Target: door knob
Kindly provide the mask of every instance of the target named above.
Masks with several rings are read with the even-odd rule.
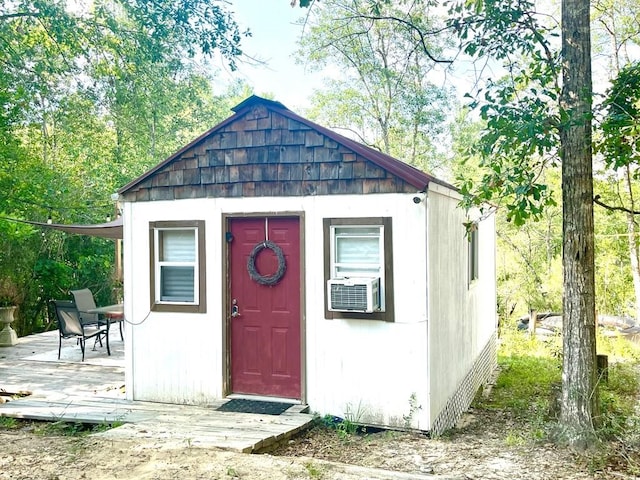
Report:
[[[237,299],[234,298],[232,301],[232,304],[231,317],[238,317],[242,314],[239,313],[239,307],[237,304]]]

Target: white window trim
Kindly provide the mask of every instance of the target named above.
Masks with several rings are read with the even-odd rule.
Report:
[[[198,227],[185,228],[175,227],[170,228],[154,228],[154,240],[155,246],[154,250],[155,256],[154,260],[155,276],[155,304],[185,305],[199,305],[199,279],[198,236]],[[161,271],[163,266],[170,266],[179,267],[184,266],[193,268],[194,282],[194,301],[170,301],[161,299],[161,289],[162,275]],[[160,260],[160,233],[167,231],[194,231],[194,241],[193,245],[194,251],[194,260],[189,262],[167,261]]]

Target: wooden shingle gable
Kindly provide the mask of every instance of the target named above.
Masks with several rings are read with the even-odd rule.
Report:
[[[358,144],[295,115],[279,103],[251,96],[235,108],[235,114],[145,174],[119,190],[124,199],[130,201],[166,200],[188,198],[225,197],[287,196],[416,192],[416,184],[426,188],[429,178],[421,172],[409,167],[419,173],[408,177],[400,164],[400,176],[384,168],[385,155],[371,160],[373,154],[379,153]]]

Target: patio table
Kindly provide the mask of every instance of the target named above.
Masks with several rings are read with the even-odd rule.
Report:
[[[87,310],[87,313],[94,314],[102,315],[108,320],[106,321],[107,327],[107,346],[109,341],[108,340],[110,325],[113,321],[118,321],[119,325],[121,338],[123,339],[122,322],[124,319],[124,308],[123,303],[116,304],[105,306]]]

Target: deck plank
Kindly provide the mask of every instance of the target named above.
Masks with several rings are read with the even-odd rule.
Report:
[[[88,349],[85,362],[80,362],[79,348],[63,344],[62,361],[57,360],[58,339],[56,331],[20,338],[17,346],[0,349],[0,388],[8,392],[31,391],[31,395],[15,399],[0,405],[0,416],[40,420],[106,424],[118,423],[123,425],[95,434],[108,438],[153,438],[165,443],[218,448],[247,453],[288,438],[310,425],[313,419],[311,415],[300,412],[305,406],[296,405],[280,415],[222,412],[215,410],[227,400],[212,401],[209,405],[191,406],[125,400],[122,388],[124,384],[124,348],[118,334],[111,337],[112,356],[107,356],[104,348]]]

